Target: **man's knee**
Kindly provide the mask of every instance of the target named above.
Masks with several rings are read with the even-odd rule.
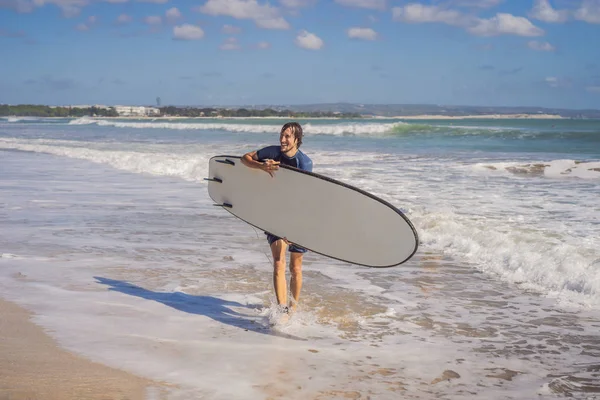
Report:
[[[285,256],[286,246],[284,241],[280,239],[274,242],[270,245],[274,263],[278,263],[282,262],[284,265],[286,261]]]
[[[285,259],[283,260],[275,260],[273,264],[274,270],[274,271],[276,274],[280,274],[285,273],[285,265],[286,267]]]
[[[290,272],[295,275],[298,275],[302,273],[302,254],[300,253],[291,253],[290,268]]]

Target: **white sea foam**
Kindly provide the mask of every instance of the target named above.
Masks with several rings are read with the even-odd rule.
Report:
[[[115,168],[131,172],[148,174],[160,176],[173,176],[194,181],[201,181],[207,176],[209,155],[205,152],[187,154],[183,153],[170,153],[168,147],[162,147],[163,152],[142,151],[122,151],[108,148],[104,145],[82,142],[76,142],[52,140],[42,140],[0,139],[0,148],[45,153],[66,157],[86,160],[96,163],[108,164]]]
[[[123,128],[146,129],[196,130],[220,130],[239,133],[278,133],[281,127],[281,123],[273,124],[253,124],[230,122],[217,123],[211,122],[150,122],[95,119],[84,117],[68,122],[72,125],[83,125],[96,124],[100,126]],[[328,124],[321,124],[305,123],[302,130],[309,135],[315,135],[319,134],[326,135],[379,135],[391,132],[395,127],[408,124],[401,122],[384,124],[378,123],[350,123]]]
[[[486,162],[473,164],[472,167],[476,170],[493,174],[502,174],[516,176],[544,176],[550,178],[569,178],[592,179],[600,179],[600,161],[582,161],[564,159],[559,160],[524,162]]]
[[[22,116],[9,116],[7,117],[0,117],[0,121],[1,120],[5,119],[8,123],[27,122],[39,122],[43,121],[50,122],[55,122],[59,119],[53,118],[36,117]]]
[[[0,258],[10,259],[19,258],[20,258],[19,256],[14,254],[8,253],[0,253]]]
[[[425,158],[388,157],[385,166],[370,152],[330,154],[317,150],[315,156],[333,176],[373,191],[398,206],[406,206],[423,239],[420,253],[408,263],[397,268],[381,270],[362,268],[307,254],[301,311],[286,325],[267,327],[273,301],[271,268],[265,240],[228,213],[212,206],[203,187],[191,182],[117,170],[90,163],[101,152],[118,154],[124,160],[131,155],[116,150],[126,144],[45,142],[36,144],[65,150],[57,156],[4,151],[0,187],[5,194],[0,201],[7,213],[0,213],[1,223],[11,234],[3,236],[3,253],[32,255],[25,258],[0,258],[0,290],[4,296],[36,312],[35,322],[45,327],[65,348],[107,365],[176,385],[172,399],[190,398],[231,399],[358,397],[365,393],[377,399],[490,398],[534,398],[541,389],[556,393],[543,385],[559,373],[573,375],[576,364],[596,362],[598,316],[588,312],[564,313],[556,310],[553,300],[528,293],[496,279],[491,265],[506,253],[522,254],[503,268],[511,273],[513,264],[524,270],[523,278],[554,284],[562,267],[564,275],[581,279],[583,269],[569,264],[598,253],[589,224],[576,229],[576,219],[590,216],[577,207],[588,208],[594,197],[581,195],[576,207],[553,201],[548,212],[570,212],[566,226],[562,220],[543,221],[552,213],[530,212],[549,199],[536,201],[535,193],[498,182],[474,173],[466,176],[460,166]],[[128,143],[139,154],[154,154],[156,163],[164,163],[184,148]],[[590,272],[585,279],[587,298],[593,296],[594,277]],[[186,149],[184,154],[208,155],[214,150]],[[565,188],[553,187],[554,200],[562,199]],[[510,379],[497,378],[508,371],[518,374]],[[76,151],[94,150],[89,160]],[[455,257],[439,261],[444,252]],[[491,274],[474,273],[487,267]],[[575,397],[583,398],[575,387]]]
[[[513,168],[525,169],[525,176],[538,176],[542,172],[553,178],[570,176],[555,172],[570,170],[580,177],[598,176],[597,172],[589,170],[597,167],[599,163],[562,160],[542,163],[483,163],[470,167],[463,164],[442,164],[427,158],[395,157],[381,153],[315,151],[311,155],[322,173],[378,195],[408,213],[409,218],[415,222],[423,245],[433,250],[446,253],[511,282],[517,282],[540,291],[565,298],[571,297],[578,303],[600,304],[600,273],[597,266],[599,239],[594,226],[583,222],[596,220],[593,196],[577,198],[581,210],[570,206],[569,190],[554,189],[554,195],[538,191],[534,185],[513,193],[510,186],[495,186],[479,176],[481,171],[491,174],[501,173],[512,176],[507,170]],[[131,151],[115,150],[123,146],[118,144],[37,139],[0,139],[0,148],[49,153],[55,155],[106,164],[125,171],[160,176],[169,176],[201,183],[207,177],[209,157],[220,151],[218,147],[143,144],[129,145]],[[474,174],[472,179],[465,175],[470,191],[456,191],[460,184],[440,186],[439,181],[446,181],[457,172]],[[435,192],[436,196],[430,199],[422,194]],[[429,171],[431,178],[424,179],[424,171]],[[566,216],[562,218],[549,218],[548,215]],[[440,170],[432,174],[436,167]]]
[[[545,293],[561,296],[565,300],[596,307],[600,306],[600,270],[597,257],[598,240],[591,240],[587,243],[581,240],[570,240],[568,236],[535,229],[518,222],[518,217],[504,220],[485,218],[479,223],[451,212],[441,212],[423,214],[415,219],[421,228],[421,239],[427,246],[466,261],[482,270],[497,275],[508,281]]]

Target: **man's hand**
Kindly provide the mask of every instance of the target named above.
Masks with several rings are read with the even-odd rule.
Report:
[[[265,171],[271,175],[272,178],[274,176],[274,172],[279,169],[279,166],[280,162],[272,160],[273,159],[266,159],[261,165],[261,169]]]
[[[259,161],[257,155],[257,151],[247,153],[243,155],[241,159],[242,163],[248,167],[260,169],[268,173],[273,177],[275,171],[279,169],[280,162],[271,159],[267,159],[263,162]]]

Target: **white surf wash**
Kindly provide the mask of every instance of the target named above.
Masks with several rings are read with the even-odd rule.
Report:
[[[72,125],[83,125],[96,124],[100,126],[123,128],[146,129],[200,130],[221,130],[240,133],[279,133],[282,123],[279,121],[275,121],[271,124],[249,124],[236,122],[235,120],[221,123],[207,122],[179,122],[175,121],[165,122],[117,121],[99,119],[81,118],[68,122]],[[303,130],[307,134],[343,135],[345,134],[368,135],[379,135],[391,132],[394,128],[404,125],[409,125],[402,122],[388,123],[364,123],[327,124],[320,124],[308,123],[303,126]]]
[[[157,177],[129,174],[67,158],[9,153],[4,186],[13,187],[12,195],[3,202],[11,211],[11,236],[4,239],[14,255],[1,258],[0,284],[3,294],[38,313],[35,321],[51,330],[64,347],[106,364],[179,385],[169,398],[258,399],[278,393],[292,399],[332,395],[352,396],[365,391],[384,399],[395,399],[399,393],[419,398],[464,398],[465,388],[488,397],[496,394],[535,395],[545,380],[537,379],[570,362],[577,352],[564,350],[558,363],[555,355],[534,361],[512,355],[498,362],[496,352],[515,339],[501,334],[502,347],[488,352],[472,352],[473,346],[481,346],[477,335],[493,339],[497,328],[477,327],[493,315],[500,326],[525,325],[528,317],[543,316],[551,302],[514,297],[506,287],[500,296],[493,280],[470,282],[472,274],[463,274],[456,284],[489,292],[490,299],[508,301],[519,309],[518,317],[513,309],[466,309],[459,299],[443,296],[445,287],[453,281],[452,274],[439,264],[440,282],[431,281],[427,294],[400,277],[420,274],[422,266],[418,263],[379,274],[309,256],[305,274],[311,280],[305,293],[307,303],[321,303],[330,316],[321,321],[303,313],[288,327],[273,331],[265,329],[265,296],[270,293],[270,268],[263,258],[264,238],[254,240],[250,229],[224,213],[217,213],[209,202],[198,195],[197,184]],[[494,378],[483,378],[505,368],[521,373],[520,384],[495,386]],[[446,369],[461,377],[458,385],[431,385]],[[342,307],[358,306],[350,313],[335,313],[337,297],[343,298]],[[29,187],[45,188],[32,199]],[[22,168],[35,159],[35,168]],[[318,278],[323,273],[335,280]],[[457,335],[456,326],[467,331]],[[524,334],[516,335],[521,343]]]
[[[522,283],[526,286],[584,304],[600,304],[600,271],[597,265],[600,236],[584,222],[594,218],[594,193],[580,195],[577,200],[580,211],[575,213],[567,220],[547,217],[568,212],[571,206],[561,206],[570,196],[571,187],[536,190],[536,186],[522,185],[516,192],[510,185],[490,183],[488,179],[459,165],[442,163],[436,160],[413,158],[401,161],[393,154],[360,153],[328,154],[314,151],[313,157],[321,172],[379,195],[401,208],[417,223],[421,240],[433,250],[450,254],[509,281]],[[44,144],[0,139],[0,147],[42,152],[103,163],[131,172],[173,176],[200,182],[206,177],[208,160],[212,155],[232,149],[198,146],[185,146],[185,152],[172,152],[178,146],[140,145],[139,151],[121,151],[107,150],[105,145],[77,142],[75,147],[65,146],[69,141],[39,141]],[[456,191],[463,183],[469,191]],[[436,192],[434,199],[421,194]],[[565,231],[566,221],[571,221],[570,231]],[[380,160],[395,160],[382,166]],[[438,185],[455,180],[453,185]],[[365,168],[369,170],[369,176],[364,176]],[[576,236],[571,233],[580,229]]]
[[[332,153],[315,150],[311,154],[321,173],[382,196],[403,210],[417,223],[421,240],[433,250],[446,253],[473,264],[477,268],[512,282],[518,282],[546,293],[583,304],[600,304],[600,271],[597,266],[600,235],[596,226],[585,222],[596,219],[595,192],[580,192],[576,204],[572,204],[572,176],[586,177],[594,181],[598,179],[595,162],[533,161],[524,165],[545,165],[544,175],[560,180],[554,184],[543,181],[533,173],[534,184],[525,184],[519,174],[505,172],[524,163],[491,163],[492,168],[482,167],[482,163],[462,164],[453,159],[427,158],[389,153],[354,152]],[[203,183],[207,173],[208,159],[214,154],[242,153],[250,149],[245,145],[172,145],[78,142],[54,140],[0,139],[0,147],[46,153],[104,163],[126,171],[163,176],[172,176]],[[501,180],[490,181],[489,177],[503,172],[508,175]],[[436,193],[435,197],[424,196],[423,193]],[[115,150],[125,146],[132,151]],[[555,217],[566,213],[569,219]],[[564,186],[559,183],[567,178]]]
[[[547,374],[559,375],[595,359],[582,345],[594,332],[594,313],[587,324],[577,319],[577,314],[553,312],[553,299],[541,299],[471,273],[478,268],[512,281],[518,272],[545,293],[564,282],[580,282],[582,268],[572,268],[576,246],[582,244],[584,263],[598,258],[594,219],[595,181],[580,182],[562,175],[552,180],[482,170],[461,159],[403,152],[337,151],[308,146],[318,171],[371,191],[405,210],[421,232],[423,255],[445,253],[454,256],[454,263],[471,262],[468,268],[437,261],[432,273],[425,262],[377,273],[313,257],[307,261],[305,299],[313,311],[283,331],[310,341],[306,343],[259,332],[267,310],[251,308],[268,303],[270,272],[263,237],[223,212],[219,214],[203,196],[205,188],[197,175],[179,169],[171,176],[184,179],[164,179],[162,163],[176,168],[175,153],[190,161],[223,152],[240,152],[250,147],[232,139],[230,143],[177,146],[132,143],[52,142],[27,150],[25,161],[9,171],[7,184],[17,196],[6,203],[12,235],[2,238],[10,251],[2,259],[2,293],[41,313],[38,321],[55,332],[66,347],[98,360],[148,376],[177,383],[191,393],[211,398],[262,398],[279,391],[289,398],[306,398],[307,392],[353,396],[352,391],[372,392],[379,398],[398,398],[388,388],[401,383],[401,394],[418,398],[466,398],[465,390],[489,397],[527,398],[552,393]],[[572,290],[564,289],[562,295],[580,293],[579,303],[594,306],[593,267],[588,272],[589,292],[574,284]],[[486,375],[500,375],[504,369],[520,372],[512,381],[501,384]],[[570,327],[547,328],[532,321],[558,321],[569,316]],[[462,378],[431,384],[446,368]],[[37,140],[6,144],[5,149],[26,150],[21,145],[41,145]],[[101,163],[139,174],[135,176],[103,167]],[[550,246],[556,242],[568,246],[562,254]],[[152,163],[141,163],[137,158],[152,154]],[[27,176],[27,162],[39,168]],[[532,348],[536,349],[535,358],[525,355]],[[103,284],[91,278],[95,276],[106,278]],[[19,160],[19,152],[6,152]],[[312,314],[321,309],[324,317]],[[59,156],[50,158],[39,151]]]

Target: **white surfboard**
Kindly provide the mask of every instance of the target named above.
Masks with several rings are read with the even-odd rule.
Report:
[[[368,267],[391,267],[404,263],[414,255],[418,247],[418,235],[413,225],[403,213],[391,204],[365,191],[319,174],[281,165],[273,177],[264,171],[244,166],[238,156],[214,156],[209,161],[208,193],[214,202],[238,218],[259,229],[279,237],[286,237],[289,241],[310,251],[339,260]]]

